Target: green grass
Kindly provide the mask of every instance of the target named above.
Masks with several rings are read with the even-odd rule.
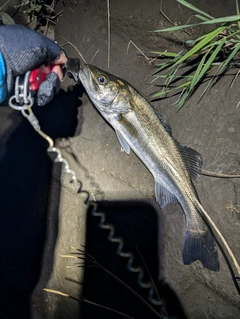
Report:
[[[191,95],[195,92],[196,88],[208,78],[207,84],[204,88],[201,96],[231,67],[236,64],[237,55],[240,50],[240,18],[238,0],[236,0],[236,15],[224,17],[215,18],[203,11],[190,4],[184,0],[177,0],[178,3],[183,5],[189,9],[195,11],[194,15],[200,22],[192,24],[171,27],[166,29],[156,30],[153,32],[172,32],[194,27],[206,25],[213,26],[213,30],[194,40],[190,40],[186,41],[186,45],[190,48],[186,53],[162,52],[154,52],[160,60],[165,60],[165,62],[156,64],[157,69],[153,74],[154,78],[152,83],[159,79],[163,79],[164,83],[161,90],[152,95],[153,99],[158,99],[164,97],[168,94],[179,94],[179,97],[174,104],[180,109]]]

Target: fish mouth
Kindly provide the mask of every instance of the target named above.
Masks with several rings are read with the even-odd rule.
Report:
[[[79,77],[81,81],[87,81],[85,80],[90,78],[89,74],[90,76],[90,71],[86,64],[84,64],[84,65],[80,67],[79,73]]]
[[[91,73],[91,71],[88,65],[86,64],[85,64],[80,68],[79,73],[79,78],[82,83],[82,84],[88,93],[94,93],[96,90],[96,85],[94,84],[93,77]]]

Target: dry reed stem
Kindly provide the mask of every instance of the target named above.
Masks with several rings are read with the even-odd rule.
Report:
[[[131,44],[144,56],[146,60],[150,63],[151,61],[150,62],[151,59],[146,56],[143,52],[144,51],[141,51],[139,47],[131,40],[128,42],[127,51],[127,55],[128,53],[130,44]]]
[[[45,288],[43,290],[47,292],[53,293],[56,294],[67,297],[69,297],[71,296],[67,294],[57,290]]]
[[[220,173],[212,172],[206,170],[202,170],[201,174],[203,175],[215,177],[228,178],[240,178],[240,175],[228,174],[224,174]]]
[[[207,220],[211,226],[211,227],[218,236],[221,241],[223,245],[227,251],[236,269],[239,277],[240,275],[240,267],[232,251],[224,237],[214,222],[202,206],[198,201],[198,206],[202,212],[204,216]]]
[[[240,69],[239,69],[234,78],[230,86],[230,88],[232,88],[234,84],[236,79],[240,72]]]
[[[107,4],[108,16],[108,68],[109,70],[110,62],[110,45],[111,47],[110,41],[111,37],[110,28],[110,5],[109,0],[107,0]]]

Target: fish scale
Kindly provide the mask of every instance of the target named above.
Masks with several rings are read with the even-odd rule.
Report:
[[[198,178],[201,169],[202,159],[200,154],[194,150],[178,143],[172,136],[171,129],[161,116],[128,82],[91,65],[84,65],[80,71],[79,76],[90,98],[95,106],[102,115],[115,131],[120,143],[122,150],[129,154],[131,149],[140,159],[153,175],[155,182],[155,188],[156,200],[161,207],[163,207],[170,203],[179,202],[186,216],[186,228],[184,237],[183,250],[182,255],[184,264],[190,264],[196,260],[200,260],[205,268],[215,271],[219,271],[220,265],[219,266],[218,254],[212,233],[204,219],[202,209],[195,189],[191,178]]]

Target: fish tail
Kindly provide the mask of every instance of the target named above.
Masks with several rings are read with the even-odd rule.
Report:
[[[187,227],[184,238],[184,243],[182,255],[184,264],[188,265],[192,263],[197,260],[200,260],[204,267],[210,270],[215,271],[220,271],[220,266],[218,258],[218,254],[214,238],[210,230],[203,231],[199,232],[194,229]]]

